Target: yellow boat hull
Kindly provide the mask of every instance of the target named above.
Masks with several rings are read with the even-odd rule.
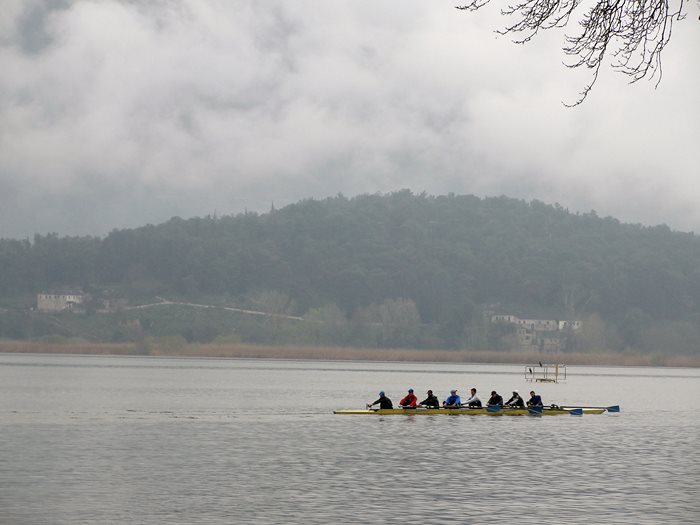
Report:
[[[337,410],[333,414],[348,415],[365,415],[369,414],[378,415],[481,415],[499,416],[503,415],[512,416],[535,415],[571,415],[571,410],[545,407],[541,413],[532,414],[528,408],[506,408],[496,411],[489,411],[484,407],[482,408],[456,408],[452,409],[438,408],[424,408],[406,409],[402,408],[388,409],[371,409]],[[590,414],[602,414],[606,409],[585,409],[583,413]]]

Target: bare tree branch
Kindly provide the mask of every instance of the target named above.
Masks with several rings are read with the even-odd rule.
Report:
[[[576,106],[585,100],[598,78],[601,66],[607,57],[611,59],[611,67],[631,78],[630,83],[634,83],[644,78],[655,79],[657,87],[662,77],[661,54],[672,35],[673,22],[683,20],[687,0],[590,0],[584,4],[594,4],[578,17],[578,24],[581,28],[578,34],[566,36],[566,43],[562,50],[574,60],[564,65],[570,68],[586,67],[592,70],[590,82],[586,85],[575,102],[566,106]],[[518,18],[514,23],[498,30],[499,34],[517,35],[513,42],[521,44],[527,43],[541,30],[568,26],[576,10],[583,11],[583,0],[521,0],[502,9],[501,15]],[[467,4],[456,8],[461,10],[476,11],[489,4],[492,0],[473,0]]]

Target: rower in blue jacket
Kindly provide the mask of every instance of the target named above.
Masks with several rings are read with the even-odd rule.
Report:
[[[531,397],[528,401],[527,404],[528,407],[534,407],[532,406],[543,407],[543,403],[541,397],[542,396],[536,395],[535,391],[531,391],[530,393]]]
[[[457,394],[457,390],[453,389],[450,396],[443,402],[443,407],[448,408],[457,408],[461,407],[461,397]]]

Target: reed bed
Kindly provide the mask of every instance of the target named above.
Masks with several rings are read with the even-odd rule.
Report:
[[[560,363],[570,365],[700,367],[700,356],[667,355],[661,354],[634,354],[572,353],[546,354],[509,352],[360,348],[297,346],[269,346],[246,344],[186,344],[165,338],[161,340],[155,340],[148,343],[105,343],[77,341],[67,341],[56,343],[41,341],[0,341],[0,352],[17,353],[81,354],[104,355],[136,355],[235,358],[294,359],[369,361],[469,363],[530,364],[539,362]]]
[[[0,341],[0,352],[11,353],[38,353],[61,354],[81,354],[104,355],[133,355],[135,352],[134,345],[130,343],[75,342],[64,342],[58,343],[39,341],[19,341],[7,340],[5,341]]]

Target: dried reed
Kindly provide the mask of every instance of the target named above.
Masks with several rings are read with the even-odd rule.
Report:
[[[155,340],[147,345],[126,343],[63,342],[55,343],[40,341],[0,341],[0,352],[15,353],[88,354],[99,355],[126,355],[143,354],[161,356],[174,356],[238,358],[297,359],[330,360],[479,363],[527,364],[542,361],[550,363],[563,363],[570,365],[700,367],[700,356],[690,356],[655,354],[599,354],[569,353],[549,354],[509,352],[358,348],[295,346],[268,346],[245,344],[170,344],[167,339],[162,341]]]

